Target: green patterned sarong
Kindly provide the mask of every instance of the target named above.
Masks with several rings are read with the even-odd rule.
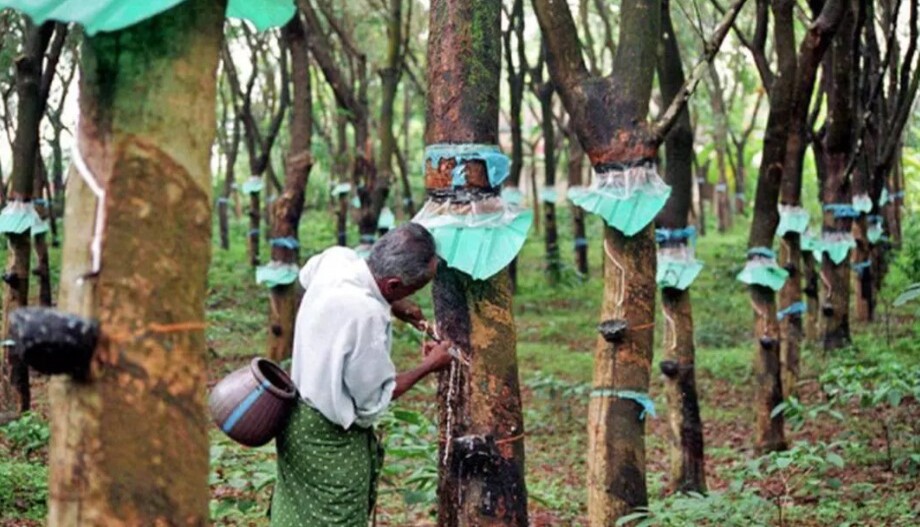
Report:
[[[376,499],[376,487],[383,456],[383,452],[372,429],[354,426],[347,430],[327,420],[320,412],[300,401],[291,415],[288,425],[276,438],[278,473],[270,511],[272,527],[366,527]]]

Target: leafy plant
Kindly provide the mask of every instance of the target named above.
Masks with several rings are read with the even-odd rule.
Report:
[[[0,432],[12,446],[15,453],[20,453],[27,457],[34,452],[47,446],[50,438],[50,433],[48,425],[36,414],[32,412],[24,412],[21,417],[7,424],[0,428]]]
[[[378,428],[383,434],[386,458],[381,477],[388,481],[399,481],[399,485],[394,485],[407,505],[429,505],[435,503],[438,477],[437,463],[438,449],[438,431],[436,425],[422,413],[402,408],[392,408],[378,421]]]

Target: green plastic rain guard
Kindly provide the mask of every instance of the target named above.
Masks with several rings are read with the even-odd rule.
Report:
[[[823,255],[821,241],[808,231],[806,231],[800,238],[801,251],[810,251],[816,262],[820,263],[823,259]]]
[[[664,206],[671,191],[670,187],[660,178],[653,163],[648,162],[641,165],[598,172],[591,187],[570,187],[567,194],[572,202],[589,213],[601,216],[609,226],[618,230],[627,236],[633,236],[649,224]]]
[[[868,194],[864,193],[853,196],[852,201],[852,205],[855,210],[862,213],[868,214],[872,209],[872,203],[871,199]]]
[[[540,201],[543,202],[553,204],[557,203],[558,196],[557,192],[555,188],[544,188],[540,190],[539,195]]]
[[[299,272],[298,266],[294,264],[289,264],[273,261],[256,269],[256,283],[272,287],[292,284],[297,280]]]
[[[369,258],[373,245],[373,244],[362,243],[355,247],[354,250],[358,256],[365,260]]]
[[[332,196],[337,197],[347,194],[351,191],[351,183],[339,183],[333,187],[330,193]]]
[[[499,187],[509,174],[510,164],[510,159],[502,153],[498,145],[469,143],[453,144],[442,143],[429,145],[425,149],[425,157],[426,163],[430,163],[432,167],[437,168],[441,160],[448,159],[454,159],[457,163],[452,170],[452,185],[457,188],[466,184],[466,167],[465,162],[473,160],[485,162],[490,187]]]
[[[360,199],[357,195],[352,198],[352,199],[350,203],[353,208],[360,209],[361,205],[361,203]]]
[[[883,233],[883,218],[878,215],[871,215],[867,217],[867,237],[870,243],[876,244],[881,240]]]
[[[29,230],[42,221],[31,202],[11,201],[0,213],[0,233],[7,234],[21,234]]]
[[[879,205],[880,207],[885,205],[889,203],[890,199],[890,194],[887,188],[883,188],[882,192],[881,193],[879,201]]]
[[[421,225],[431,232],[436,241],[438,255],[445,260],[448,266],[459,270],[478,280],[485,280],[499,272],[511,262],[521,249],[533,220],[532,211],[505,203],[499,196],[466,203],[455,203],[428,200],[412,221]]]
[[[518,188],[514,187],[503,187],[501,194],[502,199],[507,203],[511,205],[521,205],[523,202],[523,194]]]
[[[826,233],[822,235],[821,244],[823,252],[827,253],[829,258],[834,264],[839,265],[846,260],[848,254],[851,249],[856,247],[855,241],[851,233],[847,232],[839,233]]]
[[[681,290],[686,290],[698,276],[703,267],[702,263],[694,258],[690,248],[683,246],[675,248],[662,248],[658,250],[656,281],[659,288],[673,288]]]
[[[32,237],[49,232],[50,228],[49,222],[45,220],[40,219],[34,223],[31,229],[31,233]]]
[[[793,206],[780,204],[778,207],[779,213],[779,223],[776,232],[776,236],[780,237],[784,235],[788,232],[792,232],[801,234],[807,229],[809,221],[809,213],[803,208],[799,206]]]
[[[748,260],[742,270],[737,276],[737,280],[749,285],[759,285],[777,291],[781,289],[789,275],[788,271],[778,266],[775,259],[775,254],[772,250],[762,247],[756,247],[748,251]]]
[[[252,194],[257,193],[262,191],[264,187],[264,183],[262,178],[255,176],[251,176],[242,184],[241,188],[244,194]]]
[[[388,230],[392,229],[395,225],[395,215],[389,207],[384,207],[381,211],[378,220],[378,229],[384,230]]]
[[[183,0],[0,0],[0,8],[9,7],[28,14],[37,24],[49,20],[55,20],[63,22],[76,22],[82,24],[86,33],[92,35],[98,32],[106,32],[120,30],[152,17],[182,3]],[[271,27],[284,25],[296,12],[293,0],[230,0],[227,10],[227,16],[249,20],[261,31]]]

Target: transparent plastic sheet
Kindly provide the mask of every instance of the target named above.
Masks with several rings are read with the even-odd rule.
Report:
[[[834,264],[839,265],[846,260],[848,254],[851,249],[856,247],[855,241],[851,232],[823,232],[821,239],[821,247],[823,252],[825,252]]]
[[[33,203],[29,202],[15,201],[11,201],[0,212],[0,233],[9,234],[21,234],[29,230],[42,223],[41,218],[35,210]]]
[[[497,273],[511,262],[521,249],[533,220],[533,212],[506,202],[498,195],[468,201],[428,200],[412,221],[421,225],[431,232],[436,241],[438,254],[451,267],[459,270],[479,280],[487,279]]]
[[[597,173],[590,187],[571,187],[568,192],[569,199],[587,212],[601,216],[609,226],[618,230],[627,236],[633,236],[649,224],[664,206],[671,191],[670,187],[660,178],[654,163],[649,161],[637,166],[614,168]]]
[[[83,25],[86,33],[90,36],[100,31],[104,32],[120,30],[152,17],[183,2],[183,0],[0,0],[0,8],[10,7],[28,14],[37,24],[49,20],[55,20],[65,22],[76,22]],[[285,24],[295,13],[294,0],[230,0],[226,13],[228,17],[243,18],[253,23],[259,31]]]
[[[852,201],[852,206],[855,210],[859,212],[868,214],[872,209],[872,202],[870,196],[866,193],[862,193],[853,196]]]
[[[558,196],[557,192],[555,188],[542,188],[539,193],[539,197],[541,202],[553,204],[557,203]]]
[[[452,171],[452,183],[456,188],[466,185],[466,161],[481,161],[485,163],[490,186],[497,189],[508,176],[510,168],[510,159],[502,153],[499,147],[493,144],[481,144],[469,143],[453,144],[444,143],[428,145],[425,149],[425,159],[432,167],[437,168],[443,159],[454,159],[456,164]]]
[[[31,234],[33,237],[40,234],[44,234],[50,231],[50,223],[46,220],[39,219],[36,223],[34,223],[31,229]]]
[[[247,194],[251,194],[261,192],[264,187],[264,183],[261,177],[255,176],[250,176],[246,181],[242,183],[241,188],[242,192]]]
[[[523,202],[523,193],[516,187],[503,187],[501,192],[501,196],[504,201],[509,204],[514,205],[521,205]]]
[[[780,237],[784,235],[788,232],[792,232],[801,234],[807,229],[809,221],[809,212],[800,206],[794,206],[781,204],[778,206],[779,216],[779,222],[776,232],[776,236]]]
[[[271,261],[267,265],[261,266],[256,269],[256,282],[270,287],[274,287],[293,283],[298,279],[299,267],[295,264],[289,264],[275,261]]]
[[[658,249],[657,256],[656,282],[659,288],[673,288],[681,290],[686,290],[698,276],[703,267],[703,263],[695,258],[695,251],[692,245],[682,245],[674,247],[663,247]]]
[[[381,211],[378,220],[378,229],[383,230],[388,230],[392,229],[395,225],[395,215],[389,207],[384,207]]]
[[[334,186],[330,192],[332,196],[336,197],[347,194],[351,191],[351,183],[339,183]]]
[[[789,275],[788,271],[780,267],[776,262],[775,255],[772,250],[765,248],[759,247],[748,250],[748,259],[743,269],[737,276],[737,280],[749,285],[760,285],[771,289],[777,291],[781,289]]]

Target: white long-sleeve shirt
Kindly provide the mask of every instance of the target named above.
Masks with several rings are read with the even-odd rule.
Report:
[[[352,250],[344,247],[333,247],[310,259],[300,272],[299,279],[305,291],[298,313],[294,333],[292,376],[302,398],[331,421],[347,429],[353,424],[363,427],[371,426],[390,403],[395,385],[396,370],[390,358],[391,340],[391,307],[382,295],[365,261]]]

